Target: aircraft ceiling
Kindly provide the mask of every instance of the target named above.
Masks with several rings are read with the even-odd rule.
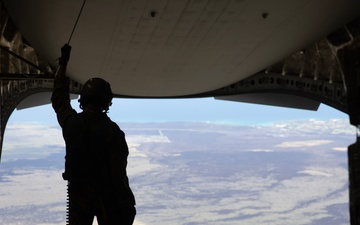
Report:
[[[81,83],[96,75],[110,81],[114,93],[121,95],[155,97],[184,96],[215,90],[246,78],[285,58],[330,33],[360,15],[360,0],[232,0],[151,0],[147,1],[139,0],[132,1],[122,0],[87,0],[70,43],[74,47],[68,69],[68,76]],[[3,0],[12,19],[22,34],[41,56],[55,66],[60,53],[60,47],[68,41],[83,2],[71,0]]]

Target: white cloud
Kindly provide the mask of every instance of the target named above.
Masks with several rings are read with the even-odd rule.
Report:
[[[57,152],[64,149],[64,142],[61,131],[59,127],[52,127],[48,125],[44,124],[34,123],[22,123],[20,124],[9,124],[6,129],[3,146],[3,151],[2,153],[5,159],[8,155],[25,154],[32,154],[37,158],[40,154],[42,158],[45,155],[55,152],[48,152],[51,151],[55,151]],[[59,148],[50,148],[47,146],[55,146]],[[34,152],[29,152],[31,148]],[[28,150],[27,152],[23,150]]]
[[[332,148],[334,151],[346,151],[349,149],[346,147],[336,147]]]
[[[127,139],[128,142],[141,143],[170,143],[170,140],[166,137],[168,136],[162,135],[127,135],[126,139]]]
[[[323,145],[328,144],[333,142],[333,140],[308,140],[304,141],[294,141],[284,142],[280,144],[275,146],[275,147],[286,148],[294,148],[307,147],[311,147]]]
[[[7,182],[1,182],[0,197],[1,195],[0,207],[4,208],[25,205],[41,205],[48,204],[56,202],[64,202],[66,198],[66,182],[62,179],[61,175],[62,171],[53,169],[43,170],[27,170],[20,170],[12,171],[16,174],[9,176],[5,176]]]
[[[332,175],[332,174],[320,171],[314,170],[308,169],[310,170],[307,170],[299,171],[298,174],[306,174],[316,176],[320,176],[331,177]]]
[[[135,218],[135,220],[133,224],[134,225],[146,225],[146,224],[140,221]],[[93,224],[94,225],[98,225],[97,221],[96,220],[95,218]]]
[[[250,150],[247,151],[251,152],[274,152],[274,150],[268,149],[254,149]]]

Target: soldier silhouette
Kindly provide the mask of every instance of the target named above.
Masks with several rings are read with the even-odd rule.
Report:
[[[73,225],[92,225],[95,215],[99,225],[132,225],[136,214],[134,195],[130,188],[126,170],[127,164],[127,158],[129,153],[124,132],[107,115],[113,96],[109,83],[100,78],[90,78],[83,86],[79,101],[82,112],[78,113],[71,107],[69,95],[69,79],[66,75],[66,67],[70,58],[71,46],[66,43],[61,49],[61,56],[59,60],[59,66],[56,73],[51,101],[61,127],[66,146],[65,167],[63,178],[68,181],[68,195],[69,199],[68,224]]]

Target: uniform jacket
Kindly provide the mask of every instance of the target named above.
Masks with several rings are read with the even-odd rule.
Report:
[[[72,184],[76,184],[88,186],[100,189],[104,188],[114,190],[119,199],[122,204],[135,205],[135,201],[134,196],[130,188],[126,171],[127,159],[129,153],[124,133],[117,124],[110,120],[106,113],[102,113],[86,112],[78,113],[70,106],[69,89],[69,78],[64,76],[56,76],[54,83],[54,89],[51,99],[53,107],[57,115],[57,118],[62,130],[66,146],[65,167],[63,178]]]

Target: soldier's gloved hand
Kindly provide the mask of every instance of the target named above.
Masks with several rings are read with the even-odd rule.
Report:
[[[61,56],[59,60],[59,65],[66,66],[70,58],[70,54],[71,50],[72,47],[68,44],[64,44],[62,48],[61,49]]]

